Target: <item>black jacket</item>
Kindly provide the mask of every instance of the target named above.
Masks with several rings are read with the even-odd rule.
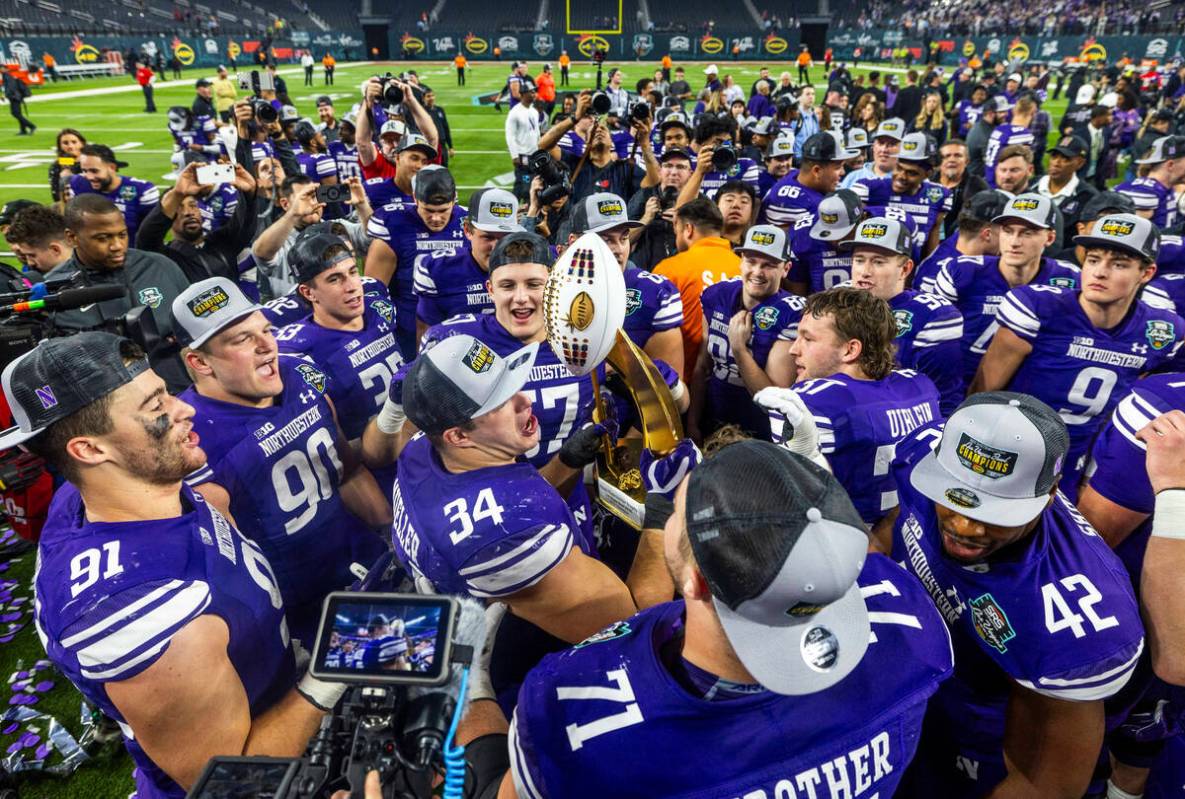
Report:
[[[194,116],[206,116],[217,119],[217,113],[211,99],[197,95],[192,103],[191,110]]]
[[[175,262],[191,283],[211,277],[223,277],[234,281],[238,279],[238,254],[250,245],[255,237],[258,218],[254,194],[240,196],[234,215],[223,226],[206,236],[200,246],[175,237],[166,245],[165,238],[174,220],[165,215],[162,203],[155,206],[139,227],[136,242],[137,249],[163,254]]]
[[[946,238],[952,235],[957,229],[958,218],[963,204],[978,192],[986,190],[990,188],[980,173],[972,172],[969,165],[960,184],[951,191],[951,210],[944,216],[944,228],[943,233]]]

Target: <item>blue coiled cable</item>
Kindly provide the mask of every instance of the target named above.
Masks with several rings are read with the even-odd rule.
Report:
[[[445,767],[445,776],[442,797],[446,799],[463,799],[466,770],[466,762],[464,758],[465,746],[454,746],[454,740],[465,702],[469,672],[469,667],[462,670],[459,690],[454,713],[445,741],[443,752]]]

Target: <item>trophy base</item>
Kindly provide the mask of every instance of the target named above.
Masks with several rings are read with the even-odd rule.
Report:
[[[599,456],[597,464],[597,495],[599,504],[615,516],[637,530],[641,530],[645,512],[645,493],[638,464],[643,446],[642,438],[624,440],[614,447],[611,457]]]

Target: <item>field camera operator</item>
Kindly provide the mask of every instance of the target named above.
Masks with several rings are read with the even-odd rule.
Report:
[[[380,129],[391,113],[390,108],[401,106],[414,125],[434,151],[439,152],[439,137],[435,123],[408,82],[389,76],[383,77],[371,77],[363,86],[363,110],[358,116],[355,136],[363,177],[369,179],[377,177],[394,178],[396,173],[396,158],[399,140],[383,141],[381,153],[375,146],[373,140],[373,129]]]
[[[575,202],[595,192],[608,192],[623,197],[632,197],[638,190],[657,185],[661,177],[658,163],[654,156],[650,139],[651,118],[632,118],[633,135],[646,165],[644,170],[631,160],[617,159],[610,131],[602,120],[596,120],[590,132],[584,154],[562,153],[558,145],[563,135],[576,127],[577,122],[589,115],[607,113],[609,109],[607,102],[597,109],[592,92],[584,91],[578,97],[575,112],[562,122],[554,125],[540,138],[538,147],[571,168],[571,201]],[[596,99],[604,100],[604,95]]]
[[[6,368],[2,386],[19,425],[0,435],[0,447],[23,445],[44,458],[69,480],[58,492],[39,543],[36,622],[50,659],[90,701],[119,723],[136,766],[137,795],[157,799],[182,797],[212,755],[301,755],[327,708],[334,707],[344,688],[306,677],[300,679],[286,628],[282,601],[266,557],[225,518],[181,481],[207,460],[192,429],[193,408],[170,395],[139,349],[129,341],[102,331],[46,340]]]
[[[134,308],[146,306],[161,338],[172,332],[172,321],[169,311],[172,300],[188,286],[189,282],[176,264],[161,254],[130,248],[127,225],[124,216],[111,200],[96,194],[85,194],[74,197],[65,207],[66,240],[74,249],[71,258],[53,270],[52,277],[72,276],[75,287],[120,286],[124,296],[52,313],[51,322],[58,332],[67,332],[114,328]],[[183,389],[189,381],[175,352],[165,344],[148,354],[153,364],[172,389]]]

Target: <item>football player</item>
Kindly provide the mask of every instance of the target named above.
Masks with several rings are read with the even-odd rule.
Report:
[[[1114,190],[1129,197],[1135,204],[1137,213],[1149,219],[1161,229],[1171,227],[1177,223],[1177,201],[1175,195],[1175,186],[1185,178],[1185,136],[1165,136],[1155,140],[1145,157],[1137,160],[1135,164],[1148,166],[1148,175],[1122,183]]]
[[[543,349],[538,341],[516,343],[507,355],[464,331],[427,344],[406,375],[402,391],[408,419],[425,435],[414,437],[400,452],[394,495],[393,537],[396,554],[415,579],[420,592],[465,594],[506,603],[515,616],[562,640],[573,644],[607,625],[630,616],[636,609],[627,587],[595,557],[595,551],[558,491],[522,456],[539,448],[542,425],[534,410],[539,407],[523,390]],[[494,268],[513,272],[518,264]],[[507,240],[532,234],[512,234]],[[492,281],[504,279],[495,271]],[[511,241],[510,256],[518,249]]]
[[[530,674],[521,691],[509,737],[511,768],[500,795],[533,799],[580,797],[805,797],[892,796],[913,757],[926,702],[953,667],[947,633],[919,583],[882,555],[865,553],[867,540],[861,519],[835,478],[802,458],[766,442],[744,441],[726,446],[677,483],[673,510],[663,532],[663,557],[681,596],[601,631],[578,647],[547,656]],[[679,754],[678,768],[656,765],[655,748]]]
[[[311,644],[325,595],[352,583],[351,562],[369,566],[384,550],[383,540],[372,531],[387,524],[391,510],[370,473],[361,467],[342,434],[328,393],[327,376],[315,365],[297,357],[279,354],[270,323],[233,283],[218,277],[195,283],[172,302],[175,329],[194,383],[180,397],[195,408],[194,426],[204,438],[208,462],[186,480],[218,509],[228,509],[268,556],[277,575],[293,635]]]
[[[1033,145],[1035,138],[1030,126],[1037,112],[1037,102],[1033,97],[1025,96],[1016,101],[1009,121],[1001,121],[990,134],[984,155],[984,178],[991,188],[996,188],[996,163],[1004,149],[1012,145]]]
[[[957,218],[955,234],[942,241],[935,250],[918,264],[913,277],[913,285],[925,293],[934,293],[934,283],[941,268],[961,256],[999,256],[999,227],[992,222],[1003,210],[1009,198],[998,191],[986,190],[972,195],[964,204]]]
[[[190,406],[170,395],[137,346],[108,333],[88,332],[48,339],[4,369],[4,393],[20,424],[0,437],[4,449],[20,444],[46,459],[67,481],[56,492],[49,518],[41,533],[35,582],[35,623],[48,657],[92,704],[119,723],[134,764],[136,791],[142,796],[179,797],[192,787],[212,756],[266,754],[299,757],[324,715],[340,698],[344,686],[321,683],[306,675],[300,682],[285,622],[285,608],[268,559],[226,517],[183,483],[183,476],[206,463]]]
[[[949,190],[928,180],[932,172],[937,147],[933,139],[927,133],[915,132],[908,134],[902,139],[899,152],[891,176],[882,178],[865,178],[855,181],[851,187],[860,197],[865,206],[898,210],[908,215],[914,224],[914,247],[919,259],[928,255],[937,248],[941,239],[945,216],[951,207],[951,194]]]
[[[952,631],[956,671],[930,702],[923,738],[906,795],[956,799],[991,796],[1081,797],[1090,781],[1107,726],[1119,723],[1118,714],[1108,720],[1104,700],[1114,696],[1132,679],[1145,644],[1138,606],[1122,564],[1057,488],[1071,441],[1065,425],[1053,409],[1026,394],[987,392],[970,397],[941,428],[926,426],[898,446],[895,465],[900,505],[891,533],[891,556],[922,581]]]
[[[1140,374],[1157,369],[1174,356],[1185,332],[1185,322],[1174,313],[1136,301],[1140,288],[1155,276],[1160,234],[1150,222],[1134,215],[1109,215],[1097,221],[1091,235],[1075,237],[1075,243],[1086,247],[1079,290],[1039,285],[1019,286],[1007,294],[996,312],[999,325],[969,392],[1009,389],[1029,393],[1058,410],[1070,431],[1069,459],[1063,468],[1062,491],[1074,500],[1091,441],[1108,414]]]
[[[434,250],[427,256],[415,260],[414,289],[417,296],[416,315],[417,339],[421,339],[427,328],[459,314],[493,313],[493,306],[486,288],[489,255],[500,240],[509,233],[522,230],[517,220],[519,204],[512,192],[503,189],[488,188],[476,190],[470,197],[466,215],[462,221],[462,230],[468,245],[452,250]]]
[[[959,343],[962,337],[963,319],[957,309],[942,297],[905,288],[913,268],[910,237],[901,222],[882,217],[867,219],[857,227],[852,240],[840,243],[840,247],[851,254],[852,286],[869,292],[888,303],[896,324],[896,358],[900,366],[918,371],[932,380],[940,395],[940,409],[943,416],[949,415],[962,401],[965,395]]]
[[[626,317],[622,330],[655,361],[662,361],[680,374],[684,368],[683,343],[680,329],[683,322],[683,310],[681,296],[669,279],[641,269],[628,269],[630,248],[629,232],[643,225],[629,219],[622,198],[610,193],[594,193],[580,201],[573,213],[571,229],[566,243],[570,247],[584,232],[595,232],[616,256],[624,274],[626,289]]]
[[[770,439],[769,415],[752,403],[752,396],[768,386],[789,387],[795,378],[795,363],[789,352],[805,300],[780,288],[788,269],[787,238],[782,229],[768,224],[750,228],[739,250],[741,276],[706,287],[702,296],[706,341],[692,375],[689,437],[702,440],[700,425],[706,434],[725,424],[736,424],[756,438]]]
[[[850,189],[839,189],[821,200],[817,209],[817,218],[803,216],[796,222],[791,235],[791,265],[787,278],[787,285],[790,291],[803,296],[840,285],[851,279],[851,254],[840,250],[838,245],[852,236],[858,223],[866,214],[858,193]]]
[[[461,223],[467,212],[456,203],[456,184],[451,174],[443,166],[420,171],[414,182],[415,205],[389,204],[375,211],[367,227],[367,234],[371,239],[364,270],[366,274],[387,284],[396,306],[396,335],[400,349],[406,357],[411,358],[417,350],[416,327],[416,300],[414,282],[417,261],[429,259],[436,252],[456,253],[466,244]]]
[[[820,200],[838,188],[845,161],[857,154],[844,147],[842,134],[826,131],[810,137],[803,144],[801,162],[798,169],[789,173],[771,188],[762,201],[761,219],[763,223],[776,225],[788,230],[796,225],[801,218],[808,217],[814,220]]]
[[[771,419],[775,439],[797,452],[800,438],[810,433],[807,426],[792,423],[793,431],[785,427],[780,401],[804,406],[818,433],[818,448],[864,520],[872,525],[898,504],[896,486],[889,468],[895,445],[916,428],[941,418],[938,390],[928,377],[909,370],[894,370],[894,344],[898,327],[886,302],[861,289],[841,287],[810,296],[807,301],[791,351],[798,364],[797,382],[791,391],[769,390],[756,401],[775,412]],[[901,227],[894,231],[900,244]],[[879,228],[869,227],[869,235]]]
[[[1035,194],[1024,194],[1010,200],[1001,213],[991,223],[999,226],[1000,256],[964,256],[942,266],[932,286],[932,292],[952,302],[963,315],[964,327],[962,343],[964,380],[969,384],[973,380],[980,361],[999,326],[995,311],[1006,293],[1017,286],[1033,284],[1075,289],[1078,285],[1079,269],[1045,256],[1045,249],[1054,243],[1056,211],[1051,200]]]
[[[392,379],[404,362],[395,337],[395,310],[382,283],[373,280],[372,287],[379,297],[367,298],[354,255],[341,237],[326,231],[315,230],[301,234],[289,257],[299,283],[296,291],[311,307],[311,315],[278,331],[275,336],[280,352],[299,355],[312,362],[328,376],[328,395],[334,404],[343,432],[353,448],[357,449],[367,423],[383,407]],[[376,475],[384,494],[388,494],[393,474]]]

